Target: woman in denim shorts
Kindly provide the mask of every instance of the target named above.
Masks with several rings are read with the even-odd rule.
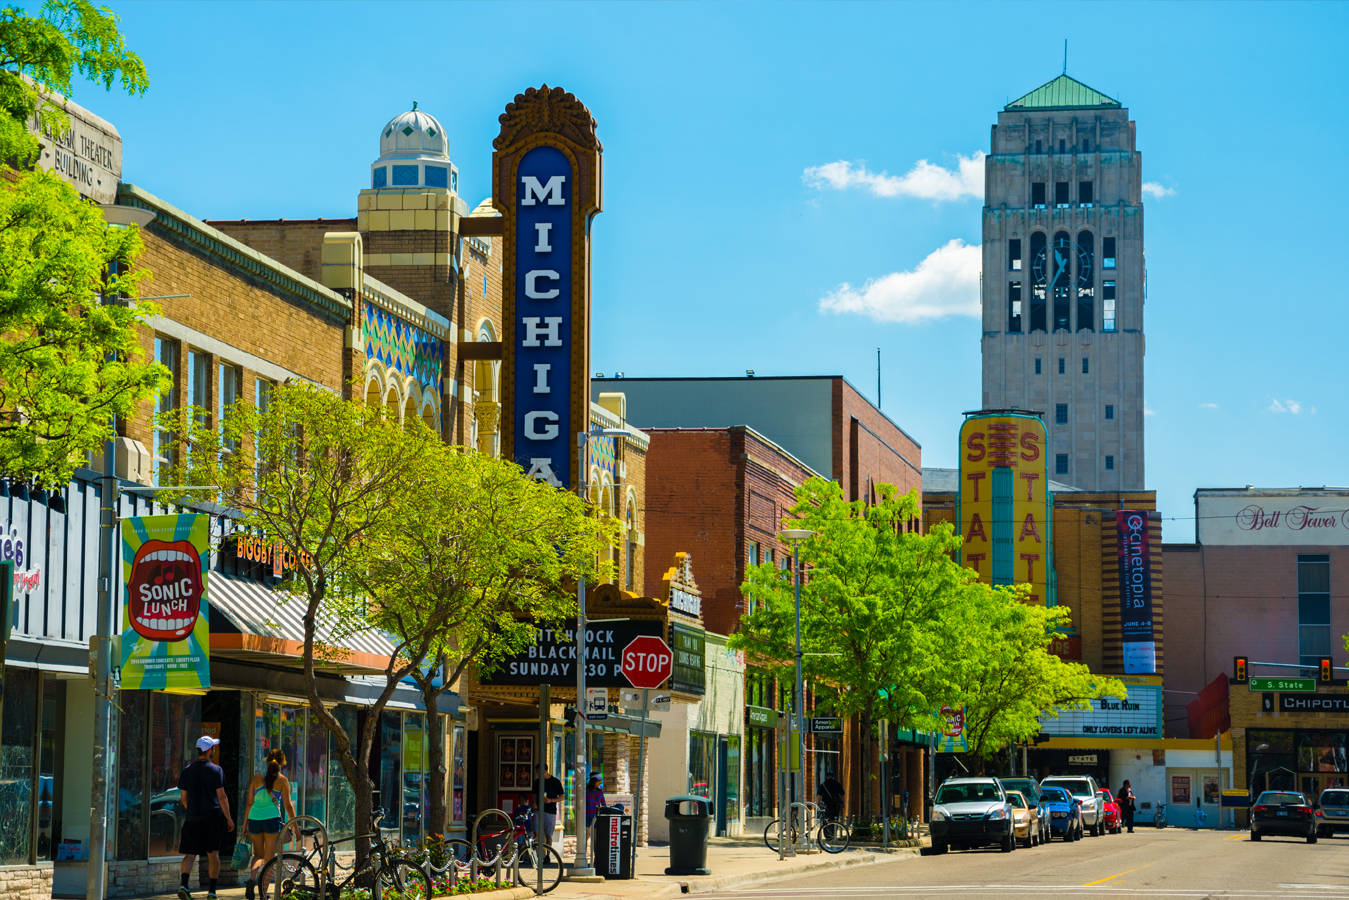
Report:
[[[245,883],[246,897],[250,900],[254,897],[254,888],[261,869],[275,852],[279,833],[285,819],[295,816],[289,781],[280,771],[286,764],[286,757],[281,749],[273,749],[266,755],[267,769],[266,774],[255,774],[250,782],[245,803],[243,834],[252,842],[253,856],[248,878]],[[260,897],[266,897],[267,885],[257,885]]]

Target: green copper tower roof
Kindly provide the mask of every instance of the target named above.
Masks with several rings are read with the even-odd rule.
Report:
[[[1021,110],[1059,108],[1121,108],[1120,102],[1099,92],[1066,74],[1062,74],[1008,104],[1004,110]]]

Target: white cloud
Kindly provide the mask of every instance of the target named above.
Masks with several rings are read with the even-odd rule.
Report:
[[[869,280],[859,289],[845,282],[819,301],[821,311],[862,314],[878,321],[912,323],[954,315],[976,317],[980,314],[979,295],[979,279],[981,267],[981,247],[953,239],[925,257],[913,270],[893,273]]]
[[[920,160],[906,174],[895,176],[885,172],[875,173],[870,171],[863,162],[852,163],[844,160],[805,168],[802,179],[807,185],[821,189],[845,190],[859,187],[881,197],[907,196],[936,201],[951,201],[969,198],[982,198],[984,190],[984,152],[977,151],[969,157],[957,154],[955,168],[944,168],[925,159]]]
[[[1218,409],[1219,405],[1214,402],[1205,402],[1200,404],[1199,403],[1200,408],[1211,409]]]
[[[1308,406],[1301,402],[1296,400],[1280,400],[1275,397],[1265,411],[1273,413],[1287,413],[1293,415],[1298,415],[1305,411],[1309,414],[1313,415],[1317,412],[1315,406]]]
[[[1144,415],[1149,417],[1157,414],[1155,410],[1144,406]]]
[[[1141,191],[1144,195],[1155,199],[1159,199],[1175,195],[1176,193],[1175,189],[1165,186],[1158,182],[1144,182],[1141,186]]]

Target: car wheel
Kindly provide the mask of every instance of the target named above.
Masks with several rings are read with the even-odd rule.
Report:
[[[935,854],[943,854],[947,852],[949,848],[948,844],[943,842],[934,842],[932,845],[932,852]]]
[[[1259,833],[1253,829],[1251,832],[1250,839],[1253,841],[1258,841],[1262,838]]]
[[[1010,852],[1015,849],[1017,843],[1014,832],[1010,832],[1002,839],[1001,847],[1002,852]]]
[[[1094,837],[1101,835],[1101,827],[1099,822],[1091,826],[1091,835]]]
[[[1308,844],[1313,844],[1317,843],[1318,839],[1317,835],[1313,834],[1308,835],[1306,840]]]
[[[1317,833],[1317,837],[1330,837],[1330,831],[1327,826],[1318,826]]]

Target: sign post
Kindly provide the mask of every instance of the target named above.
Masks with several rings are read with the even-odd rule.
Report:
[[[637,781],[634,797],[634,811],[633,856],[632,865],[635,872],[636,859],[636,849],[641,818],[644,814],[644,768],[648,712],[650,704],[650,689],[660,687],[670,676],[673,669],[673,655],[668,646],[660,637],[642,636],[633,639],[624,649],[621,659],[621,671],[633,687],[642,688],[642,709]]]

